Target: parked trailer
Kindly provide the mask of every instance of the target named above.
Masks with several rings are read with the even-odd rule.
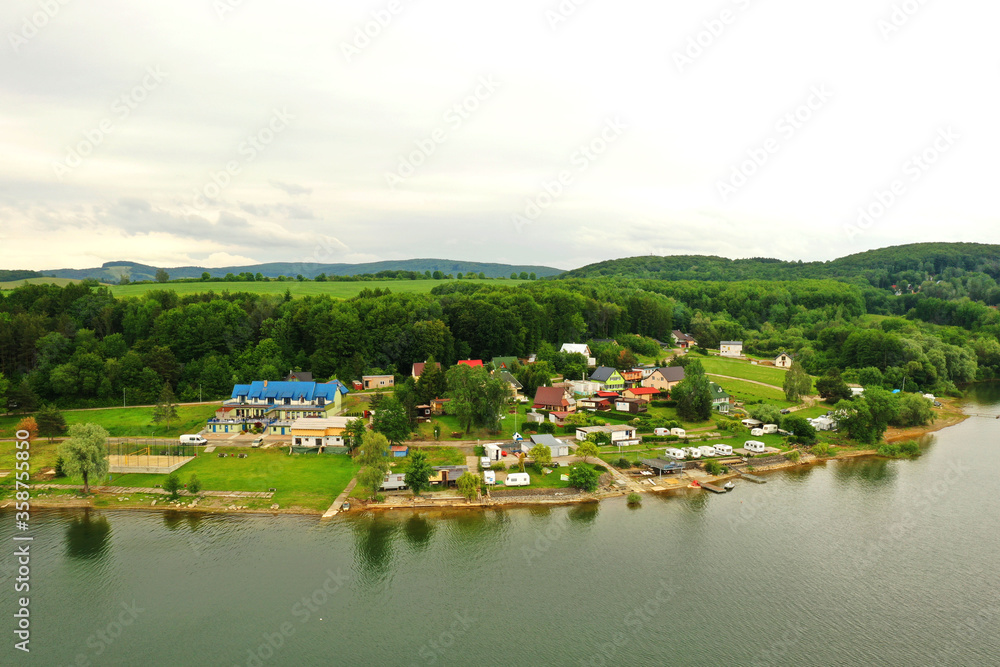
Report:
[[[732,446],[724,444],[715,444],[714,448],[718,456],[731,456],[733,452]]]
[[[778,426],[775,424],[764,424],[761,430],[762,430],[764,434],[773,434],[778,432]]]
[[[670,435],[676,436],[680,438],[686,438],[686,433],[685,429],[681,428],[670,428]]]
[[[716,448],[712,446],[705,445],[698,448],[701,453],[702,457],[713,457],[717,456]]]
[[[517,472],[513,473],[509,473],[505,481],[505,486],[528,486],[530,483],[530,477],[528,473]]]
[[[665,453],[669,457],[676,460],[682,460],[686,458],[685,452],[679,449],[673,448],[668,448]]]
[[[745,442],[744,447],[747,451],[758,453],[764,453],[766,445],[762,442],[753,440],[749,440]]]

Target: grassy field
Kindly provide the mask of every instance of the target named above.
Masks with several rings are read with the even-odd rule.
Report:
[[[69,411],[63,412],[67,425],[79,423],[95,423],[103,427],[114,437],[136,436],[157,437],[176,437],[182,434],[199,432],[205,425],[206,420],[213,416],[218,405],[201,405],[199,406],[178,406],[178,419],[173,421],[168,429],[165,425],[154,425],[152,421],[153,408],[139,408],[135,407]],[[0,437],[12,438],[16,429],[16,425],[24,416],[0,416]]]
[[[780,408],[787,408],[795,405],[786,400],[783,391],[745,381],[728,379],[710,375],[710,379],[716,382],[729,394],[739,401],[756,401],[761,399]]]
[[[11,290],[26,284],[53,284],[61,286],[65,286],[69,284],[80,282],[79,280],[66,278],[44,277],[38,278],[31,278],[14,281],[0,282],[0,290]]]
[[[213,291],[218,294],[224,291],[282,295],[287,289],[294,297],[325,294],[340,298],[351,298],[363,290],[388,289],[394,293],[426,293],[439,284],[455,282],[454,280],[397,280],[342,282],[289,281],[249,282],[176,282],[111,286],[112,293],[117,297],[135,297],[152,290],[171,290],[183,295]],[[478,282],[515,285],[526,281],[486,279]]]
[[[706,373],[719,375],[723,375],[755,381],[782,387],[786,371],[773,367],[754,365],[748,362],[730,359],[726,359],[715,356],[702,357],[700,354],[693,357],[701,361]]]

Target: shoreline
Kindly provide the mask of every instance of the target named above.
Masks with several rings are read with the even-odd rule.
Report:
[[[644,494],[666,494],[688,489],[686,484],[672,484],[666,488],[602,489],[594,493],[567,492],[565,497],[542,495],[535,497],[518,496],[508,501],[495,498],[486,498],[470,502],[461,497],[427,498],[390,503],[372,503],[357,501],[359,507],[340,514],[357,514],[368,511],[377,512],[505,508],[545,506],[574,505],[597,502],[607,499],[626,496],[633,492]],[[323,516],[325,510],[298,507],[282,508],[252,508],[244,506],[213,506],[211,497],[199,496],[192,505],[190,496],[180,495],[180,503],[173,503],[165,498],[149,503],[146,497],[142,502],[129,500],[113,505],[93,502],[101,495],[118,496],[122,494],[101,491],[104,487],[94,487],[89,497],[70,496],[46,498],[31,497],[32,508],[53,509],[139,510],[159,512],[167,511],[209,514]],[[885,442],[918,439],[961,423],[969,417],[958,404],[959,399],[946,399],[936,413],[936,420],[925,427],[889,428],[884,437]],[[769,473],[839,460],[844,460],[877,455],[877,448],[842,451],[833,456],[821,458],[805,453],[799,461],[789,461],[757,469],[753,473]],[[713,483],[739,478],[739,473],[731,472],[719,476],[699,475],[699,480]],[[15,499],[11,498],[0,503],[0,512],[12,506]]]

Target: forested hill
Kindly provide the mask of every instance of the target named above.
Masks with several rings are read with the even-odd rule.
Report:
[[[581,278],[610,277],[667,280],[701,280],[724,281],[755,280],[793,280],[805,278],[851,280],[863,278],[876,287],[888,288],[894,285],[915,285],[945,276],[950,268],[969,273],[984,273],[995,280],[1000,278],[1000,246],[974,243],[919,243],[872,250],[825,262],[784,261],[770,258],[730,259],[714,256],[685,255],[675,256],[644,256],[601,262],[563,273],[558,278]]]
[[[209,268],[196,266],[168,267],[166,271],[172,279],[200,278],[205,271],[212,277],[221,278],[229,274],[258,273],[269,278],[302,275],[310,280],[321,274],[332,276],[376,275],[382,272],[410,271],[419,273],[439,271],[446,274],[469,273],[482,273],[489,278],[508,277],[513,273],[533,273],[540,277],[552,276],[561,273],[560,269],[546,266],[505,264],[426,258],[422,259],[394,260],[355,264],[322,264],[306,262],[275,262],[252,265]],[[118,283],[123,275],[133,281],[154,280],[159,268],[129,261],[105,262],[101,267],[82,269],[57,269],[43,271],[44,275],[72,279],[92,279],[101,282]]]

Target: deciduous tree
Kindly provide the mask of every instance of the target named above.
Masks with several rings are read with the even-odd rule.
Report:
[[[99,479],[105,476],[109,469],[109,462],[106,449],[106,442],[109,435],[107,431],[99,425],[91,423],[72,425],[69,429],[69,438],[63,442],[59,449],[59,454],[63,459],[63,470],[69,476],[80,475],[83,480],[85,493],[89,493],[89,485],[90,479]]]
[[[405,481],[407,486],[417,495],[430,488],[430,478],[433,473],[433,469],[428,462],[425,454],[419,451],[415,451],[410,455],[410,459],[405,476]]]

